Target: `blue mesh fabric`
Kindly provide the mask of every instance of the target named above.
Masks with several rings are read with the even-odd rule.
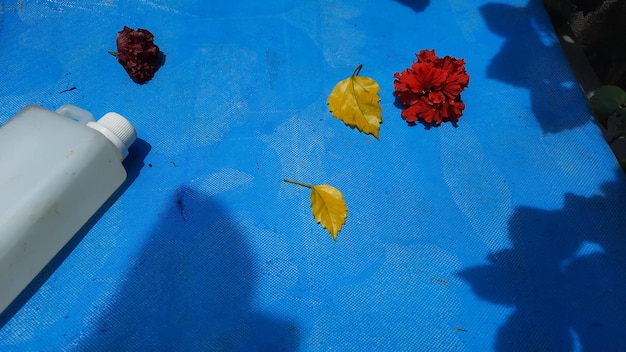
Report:
[[[245,0],[221,2],[193,0],[5,0],[0,3],[0,113],[1,124],[27,104],[37,103],[53,110],[68,102],[100,115],[113,110],[133,121],[139,136],[126,162],[128,181],[0,317],[0,351],[474,351],[618,351],[625,345],[626,307],[625,179],[588,109],[539,0],[463,1]],[[461,96],[467,106],[457,128],[448,123],[436,128],[408,127],[393,96],[393,74],[408,67],[422,48],[465,59],[471,83]],[[325,101],[335,83],[349,75],[362,63],[361,74],[379,82],[383,120],[379,141],[346,126],[330,115]],[[153,80],[142,86],[132,82],[112,55],[117,33],[125,26],[150,29],[167,58]],[[283,182],[284,177],[314,184],[330,184],[342,190],[349,208],[348,219],[336,242],[311,217],[308,189]]]

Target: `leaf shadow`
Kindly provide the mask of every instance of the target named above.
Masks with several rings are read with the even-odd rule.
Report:
[[[509,237],[513,247],[488,254],[488,264],[465,269],[456,274],[469,283],[477,296],[493,303],[514,307],[514,311],[504,325],[500,327],[495,345],[497,351],[531,351],[535,350],[552,351],[592,350],[603,351],[621,350],[626,342],[626,336],[621,333],[626,322],[626,301],[622,298],[626,288],[626,237],[623,232],[626,225],[623,215],[626,211],[626,183],[622,175],[617,174],[617,182],[604,183],[602,187],[603,195],[588,197],[566,194],[563,207],[559,210],[546,210],[523,206],[517,207],[509,220]]]
[[[487,69],[487,77],[515,86],[528,89],[534,115],[545,133],[554,133],[575,128],[592,121],[589,110],[581,96],[582,94],[566,59],[563,54],[559,41],[554,35],[553,29],[541,2],[537,0],[531,0],[526,7],[517,7],[502,3],[489,3],[480,7],[480,11],[489,29],[494,33],[504,38],[505,41],[499,52],[492,60]]]
[[[397,2],[412,9],[412,10],[416,12],[423,12],[430,3],[430,0],[394,0]]]

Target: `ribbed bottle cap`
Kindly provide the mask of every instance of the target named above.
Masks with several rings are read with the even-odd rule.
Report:
[[[110,112],[101,117],[97,122],[105,127],[115,134],[119,138],[120,138],[126,147],[127,149],[135,141],[137,137],[135,129],[131,123],[127,119],[120,115],[114,112]]]
[[[128,154],[128,149],[133,143],[137,137],[135,129],[131,123],[124,117],[114,112],[107,113],[96,122],[88,122],[86,126],[96,129],[105,135],[120,151],[123,160]]]

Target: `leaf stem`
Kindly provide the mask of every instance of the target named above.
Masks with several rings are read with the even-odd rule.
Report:
[[[352,75],[352,77],[357,76],[358,76],[359,73],[363,66],[363,64],[360,64],[355,70]]]
[[[308,184],[297,181],[289,179],[284,179],[284,182],[290,183],[298,185],[309,188],[313,188],[315,186]]]
[[[108,55],[109,54],[113,56],[117,56],[117,52],[112,51],[108,51]]]

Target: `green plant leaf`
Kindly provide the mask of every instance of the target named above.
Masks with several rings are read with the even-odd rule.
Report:
[[[611,85],[607,85],[605,86],[601,86],[590,99],[591,110],[599,122],[607,129],[608,123],[608,119],[612,116],[616,115],[622,118],[626,116],[626,92],[619,87]]]

